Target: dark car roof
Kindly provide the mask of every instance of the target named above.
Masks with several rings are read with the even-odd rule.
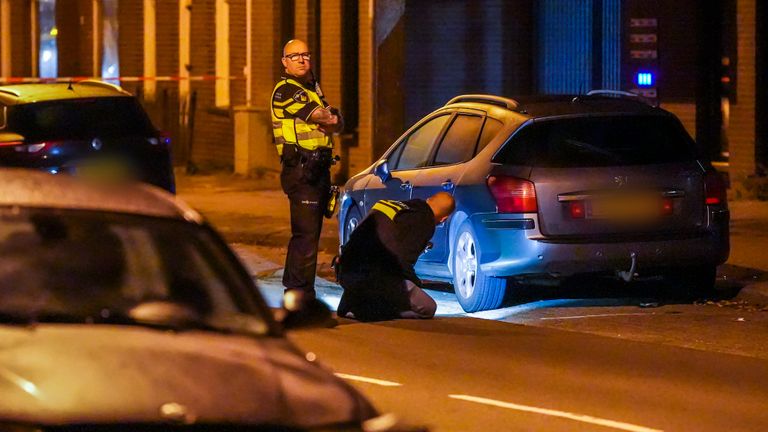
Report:
[[[181,200],[170,194],[153,186],[138,183],[128,184],[99,184],[91,183],[66,175],[55,175],[31,169],[11,168],[0,170],[0,207],[11,206],[49,208],[76,210],[91,210],[180,219],[202,224],[203,217]]]
[[[601,96],[567,95],[559,95],[555,96],[543,96],[519,98],[520,105],[516,111],[535,118],[582,114],[660,114],[666,112],[639,100]]]
[[[101,97],[130,97],[131,94],[115,85],[99,81],[86,80],[75,83],[44,83],[9,85],[0,86],[0,103],[11,105],[58,100]]]
[[[456,104],[488,104],[505,108],[531,118],[541,118],[578,115],[625,114],[652,114],[663,115],[668,114],[665,110],[652,106],[641,99],[625,96],[620,97],[609,95],[596,94],[594,95],[543,95],[516,97],[512,99],[489,95],[468,95],[458,96],[450,101],[447,105]]]

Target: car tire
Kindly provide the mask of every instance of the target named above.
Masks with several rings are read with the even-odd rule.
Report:
[[[352,231],[357,227],[362,220],[362,214],[356,206],[353,206],[348,209],[344,219],[343,234],[343,244],[346,244],[348,241]]]
[[[477,236],[469,222],[464,222],[459,229],[454,241],[451,257],[451,262],[453,273],[453,286],[459,303],[466,312],[473,312],[499,308],[504,298],[508,281],[504,278],[497,278],[485,274],[480,267],[482,248],[478,241]]]
[[[687,298],[697,298],[710,296],[715,292],[716,270],[716,265],[704,265],[698,266],[683,267],[672,269],[665,273],[664,278],[671,286],[673,293],[681,295]]]

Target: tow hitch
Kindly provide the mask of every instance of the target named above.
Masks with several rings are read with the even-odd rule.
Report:
[[[630,267],[628,271],[617,271],[617,276],[621,279],[626,282],[630,282],[633,280],[637,266],[637,254],[634,252],[630,253],[631,263]]]

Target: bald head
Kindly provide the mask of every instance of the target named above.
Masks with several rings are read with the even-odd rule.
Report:
[[[288,53],[296,52],[300,53],[308,51],[308,46],[304,41],[297,39],[292,39],[285,44],[283,48],[283,57]]]
[[[427,203],[432,210],[435,216],[435,223],[438,224],[444,221],[452,214],[455,209],[455,201],[452,195],[447,192],[438,192],[427,199]]]
[[[307,81],[309,78],[311,67],[309,58],[310,54],[309,49],[306,43],[298,39],[294,39],[287,42],[283,48],[283,56],[281,60],[282,63],[285,68],[286,73],[303,81]]]

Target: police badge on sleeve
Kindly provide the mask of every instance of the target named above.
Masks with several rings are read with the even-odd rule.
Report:
[[[293,96],[293,98],[296,102],[301,103],[305,103],[309,102],[309,97],[305,91],[303,90],[298,90]]]

